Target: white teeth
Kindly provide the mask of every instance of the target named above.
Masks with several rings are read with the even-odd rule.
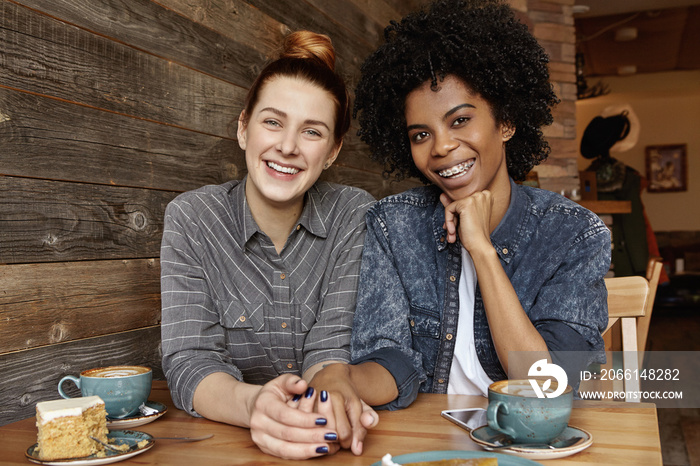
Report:
[[[448,169],[438,172],[439,175],[446,178],[461,174],[471,168],[475,162],[474,160],[470,160],[470,161],[463,163],[457,165]]]
[[[270,161],[271,162],[267,162],[267,165],[274,170],[282,173],[289,174],[295,174],[299,172],[301,170],[291,167],[284,167],[275,163]]]

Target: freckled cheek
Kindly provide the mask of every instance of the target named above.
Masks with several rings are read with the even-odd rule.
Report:
[[[273,138],[268,135],[258,134],[253,137],[249,137],[247,140],[246,154],[253,157],[257,157],[266,152],[274,150],[276,146],[277,141]]]

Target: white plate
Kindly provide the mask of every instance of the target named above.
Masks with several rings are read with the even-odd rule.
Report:
[[[102,465],[122,461],[142,453],[152,448],[155,442],[152,436],[144,432],[115,430],[108,434],[109,443],[134,445],[144,440],[148,441],[144,446],[140,447],[133,451],[125,452],[115,452],[105,449],[105,457],[97,457],[93,455],[87,457],[55,460],[43,460],[39,458],[36,452],[38,444],[35,444],[28,448],[25,454],[29,461],[35,463],[45,465],[70,466],[89,465]]]
[[[450,451],[434,451],[422,452],[400,455],[392,458],[392,461],[399,464],[403,464],[417,462],[422,462],[439,461],[445,459],[467,459],[493,457],[498,459],[499,466],[542,466],[541,464],[523,458],[511,457],[497,453],[478,451],[464,451],[452,450]],[[377,461],[371,466],[381,466],[381,461]]]
[[[565,430],[552,442],[565,441],[574,437],[581,437],[582,439],[569,447],[549,449],[520,447],[504,448],[499,448],[498,452],[530,459],[543,460],[561,458],[569,456],[579,452],[589,447],[592,443],[593,439],[591,434],[582,429],[571,426],[567,426]],[[486,450],[490,450],[497,446],[493,440],[503,435],[491,429],[487,426],[482,426],[470,432],[470,436],[473,441],[480,445]]]
[[[121,419],[107,419],[107,425],[108,429],[128,429],[144,425],[154,421],[163,415],[167,412],[167,407],[161,403],[149,400],[144,404],[149,408],[156,410],[156,412],[152,414],[146,415],[140,413]]]

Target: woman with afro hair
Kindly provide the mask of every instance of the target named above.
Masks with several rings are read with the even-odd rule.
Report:
[[[420,392],[486,395],[489,384],[516,374],[526,377],[530,365],[516,363],[515,354],[544,355],[565,368],[571,385],[577,387],[577,372],[599,358],[604,344],[601,335],[607,324],[607,293],[603,278],[610,266],[610,232],[596,215],[556,193],[515,184],[548,156],[549,148],[540,128],[552,122],[551,107],[558,102],[549,82],[548,56],[507,4],[492,0],[441,0],[385,29],[386,42],[365,61],[356,91],[355,111],[359,116],[361,138],[369,145],[374,159],[386,165],[388,174],[418,177],[429,185],[382,199],[369,210],[352,340],[352,365],[328,364],[317,376],[331,391],[340,441],[361,445],[365,432],[360,421],[360,400],[384,410],[408,407]],[[576,355],[563,360],[560,352]]]

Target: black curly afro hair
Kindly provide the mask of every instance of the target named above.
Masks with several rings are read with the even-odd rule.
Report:
[[[546,159],[550,150],[540,128],[552,123],[551,107],[559,102],[549,81],[548,56],[523,24],[516,19],[511,8],[498,0],[437,0],[426,9],[407,15],[400,23],[392,22],[384,31],[386,41],[363,64],[361,77],[356,89],[354,116],[359,116],[360,129],[357,134],[370,146],[372,159],[385,165],[385,175],[395,174],[397,180],[411,175],[428,182],[413,163],[404,115],[406,95],[430,79],[433,90],[437,90],[440,81],[450,74],[458,77],[490,104],[497,124],[506,123],[516,128],[515,134],[506,144],[506,158],[509,175],[516,180],[522,180],[533,167]]]

